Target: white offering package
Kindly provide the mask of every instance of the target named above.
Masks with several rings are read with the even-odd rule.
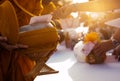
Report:
[[[29,24],[41,23],[45,22],[43,23],[49,23],[51,21],[52,17],[52,15],[50,14],[46,14],[48,15],[37,16],[31,17]]]

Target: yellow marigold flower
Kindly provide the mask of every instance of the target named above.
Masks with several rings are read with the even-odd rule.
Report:
[[[98,34],[95,32],[90,32],[92,33],[88,33],[84,38],[84,43],[91,42],[95,43],[96,42],[100,42],[100,38]]]

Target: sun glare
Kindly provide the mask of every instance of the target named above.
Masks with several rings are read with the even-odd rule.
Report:
[[[88,2],[88,0],[73,0],[72,3],[77,3]],[[75,18],[78,16],[78,13],[74,12],[70,14]]]
[[[73,3],[77,3],[88,2],[88,0],[73,0]]]

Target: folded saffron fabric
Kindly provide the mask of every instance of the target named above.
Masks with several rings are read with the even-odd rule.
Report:
[[[46,18],[50,17],[52,15],[47,15],[47,17],[46,16],[42,17],[42,19],[45,18],[45,20],[42,20],[44,21],[46,20],[48,22],[43,22],[37,23],[40,21],[38,20],[39,21],[29,22],[32,23],[21,27],[19,27],[18,21],[15,10],[11,3],[8,1],[7,1],[1,5],[0,6],[0,20],[1,18],[0,23],[0,32],[2,36],[6,36],[8,38],[8,42],[13,45],[18,43],[27,45],[30,47],[27,49],[23,49],[18,52],[22,52],[22,54],[29,54],[38,53],[42,51],[40,50],[45,50],[47,51],[53,49],[55,49],[57,45],[58,41],[58,34],[56,28],[50,23],[51,17],[48,21]]]

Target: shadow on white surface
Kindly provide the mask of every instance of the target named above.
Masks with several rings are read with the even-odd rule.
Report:
[[[112,63],[104,64],[92,65],[84,63],[80,63],[76,62],[73,66],[68,69],[68,72],[70,76],[72,79],[72,81],[120,81],[120,77],[119,79],[120,75],[120,63]]]
[[[58,46],[57,50],[51,57],[48,61],[47,63],[56,63],[63,62],[71,58],[71,55],[74,53],[69,49],[65,49],[67,48],[63,45],[59,45],[61,46]]]
[[[59,73],[46,75],[38,76],[36,77],[34,81],[120,81],[120,63],[118,62],[114,62],[114,61],[112,62],[108,61],[107,63],[107,60],[104,64],[90,65],[91,64],[77,62],[76,57],[75,59],[74,54],[72,50],[68,49],[66,49],[64,45],[62,47],[62,45],[58,47],[58,49],[51,57],[47,62],[47,66],[48,65],[54,69],[59,71]]]

